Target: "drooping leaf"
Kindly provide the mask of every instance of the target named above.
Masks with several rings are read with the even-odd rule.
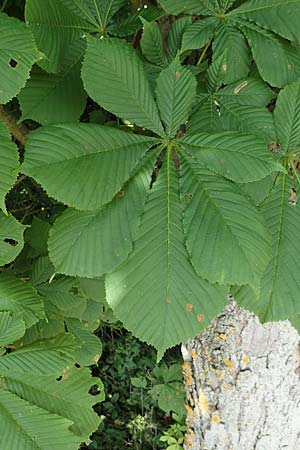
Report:
[[[45,317],[44,312],[43,304],[42,300],[35,290],[28,282],[23,282],[20,278],[4,273],[0,273],[0,312],[7,312],[11,313],[19,318],[21,317],[25,323],[27,329],[39,321],[38,320]]]
[[[135,236],[150,184],[155,153],[146,164],[122,189],[112,202],[95,212],[81,212],[70,209],[66,210],[56,221],[50,234],[49,245],[49,254],[57,272],[75,276],[88,277],[96,277],[110,271],[125,260],[132,248],[132,243]]]
[[[23,336],[25,332],[26,326],[25,328],[25,323],[22,318],[22,314],[12,314],[8,311],[3,311],[5,312],[0,312],[0,347],[5,346],[12,343]]]
[[[181,221],[182,209],[179,200],[178,181],[170,149],[168,151],[163,166],[149,195],[145,208],[134,249],[127,260],[114,272],[106,276],[106,288],[107,300],[117,317],[124,323],[125,327],[131,331],[138,337],[155,346],[158,350],[158,356],[160,359],[167,348],[199,332],[224,305],[226,294],[226,289],[211,285],[202,278],[197,277],[188,259],[184,244],[184,239]],[[159,220],[156,210],[160,211]]]
[[[97,401],[103,401],[103,387],[99,379],[91,378],[88,369],[72,369],[66,373],[61,380],[57,380],[55,376],[38,374],[33,371],[27,374],[19,371],[1,371],[2,387],[0,391],[1,415],[1,430],[0,445],[1,449],[13,450],[17,448],[38,449],[48,450],[52,446],[72,450],[78,447],[82,441],[88,442],[88,437],[97,427],[99,419],[91,407]],[[95,397],[88,395],[89,388],[97,382],[102,394]]]
[[[7,193],[13,186],[15,182],[17,177],[20,164],[19,163],[18,150],[16,145],[12,142],[10,134],[7,129],[5,125],[0,120],[0,209],[6,211],[5,201],[5,197]]]
[[[103,107],[114,114],[133,123],[151,130],[159,135],[163,135],[163,128],[158,113],[142,63],[135,51],[130,45],[123,41],[113,38],[97,39],[93,37],[88,37],[88,49],[83,63],[82,76],[85,87],[89,95]]]
[[[271,256],[269,233],[260,215],[251,202],[245,198],[234,184],[206,169],[202,168],[196,160],[187,155],[183,154],[181,163],[182,171],[182,188],[183,198],[187,203],[186,209],[184,213],[184,225],[187,247],[193,264],[198,274],[213,282],[242,285],[250,283],[256,290],[260,278]]]
[[[55,125],[37,130],[30,135],[26,148],[26,158],[22,168],[23,172],[31,176],[41,183],[51,196],[73,207],[84,210],[91,210],[99,208],[104,204],[108,202],[119,192],[134,168],[145,153],[157,140],[148,136],[136,135],[105,126],[90,124],[67,124],[65,125]],[[68,188],[72,184],[72,189]]]
[[[230,179],[240,183],[253,181],[261,179],[271,172],[283,170],[281,165],[274,160],[272,158],[264,140],[256,136],[244,134],[237,132],[225,132],[221,133],[201,133],[190,135],[186,135],[177,141],[195,157],[200,165],[216,172]]]
[[[195,49],[199,49],[203,47],[208,43],[210,38],[213,34],[219,22],[217,18],[213,17],[209,17],[209,18],[198,20],[194,22],[188,27],[184,33],[183,38],[181,51],[183,52],[188,50]]]
[[[151,63],[161,67],[165,66],[167,62],[166,56],[164,51],[164,47],[162,33],[159,26],[157,22],[148,22],[142,19],[143,27],[143,32],[142,37],[140,43],[142,51],[147,60]]]
[[[63,4],[61,0],[44,0],[41,2],[38,0],[26,0],[25,14],[26,22],[33,33],[39,49],[46,57],[39,61],[39,65],[48,72],[59,72],[66,69],[66,63],[71,64],[70,54],[76,60],[82,49],[82,41],[84,34],[84,30],[97,31],[97,29],[86,21],[85,18],[79,17],[74,14],[67,8]]]
[[[42,57],[41,53],[37,50],[32,33],[23,22],[13,17],[10,17],[3,13],[0,13],[0,27],[1,31],[0,52],[0,70],[1,74],[0,85],[0,103],[6,103],[18,94],[18,93],[25,84],[30,72],[32,65]]]
[[[13,216],[6,216],[0,209],[0,266],[7,264],[14,260],[21,251],[24,245],[23,234],[26,227],[18,222]]]
[[[166,69],[161,72],[157,80],[157,87],[156,91],[157,103],[160,113],[161,120],[165,126],[167,137],[174,137],[179,129],[181,125],[185,124],[188,118],[191,108],[196,96],[196,79],[186,68],[182,67],[178,59],[175,59]]]

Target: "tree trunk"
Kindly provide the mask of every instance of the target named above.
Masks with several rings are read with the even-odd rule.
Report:
[[[190,450],[300,450],[300,337],[289,321],[272,322],[262,325],[255,315],[239,307],[235,302],[231,301],[225,309],[202,334],[190,340],[182,346],[184,361],[183,367],[187,397],[186,407],[187,411],[187,431],[184,448]]]

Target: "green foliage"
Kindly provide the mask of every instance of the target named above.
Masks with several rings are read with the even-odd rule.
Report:
[[[157,348],[159,360],[167,349],[201,332],[223,308],[230,291],[240,304],[256,312],[262,320],[288,319],[299,325],[299,243],[300,123],[299,40],[300,0],[248,0],[242,1],[164,0],[141,9],[132,0],[29,0],[18,2],[3,1],[0,16],[0,104],[0,137],[0,401],[1,405],[0,450],[42,448],[77,449],[101,423],[91,406],[103,399],[103,388],[98,378],[93,379],[86,365],[95,367],[103,348],[95,333],[101,324],[119,321],[136,336]],[[178,366],[160,366],[152,372],[151,388],[146,374],[129,373],[133,388],[163,409],[182,414],[181,379]],[[149,430],[143,413],[129,418],[128,431],[141,443]],[[168,445],[169,450],[182,448],[182,424],[169,430],[157,445]],[[113,415],[118,395],[114,391],[104,416]]]

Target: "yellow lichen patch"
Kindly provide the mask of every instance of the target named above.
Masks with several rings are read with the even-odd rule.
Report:
[[[206,357],[209,353],[208,349],[205,349],[203,352],[203,353]]]
[[[185,403],[185,405],[184,405],[187,412],[188,417],[194,416],[193,415],[193,410],[191,406],[189,404]]]
[[[220,335],[219,333],[219,338],[223,340],[226,340],[227,339],[227,335],[225,333],[221,333]]]
[[[191,356],[193,360],[194,358],[194,360],[198,358],[197,352],[194,350],[191,352]]]
[[[203,390],[201,389],[198,394],[199,394],[199,408],[202,415],[210,413],[209,412],[209,406],[208,399]]]
[[[211,421],[215,423],[220,423],[221,421],[221,419],[218,411],[217,411],[215,412],[214,412],[212,416]]]
[[[182,365],[183,373],[186,385],[190,386],[191,385],[193,384],[193,373],[190,364],[186,359]]]
[[[232,326],[228,326],[228,330],[233,333],[235,332],[235,328]]]
[[[228,367],[228,369],[232,371],[234,368],[235,367],[233,362],[229,359],[225,358],[224,360],[224,364]]]
[[[243,358],[243,364],[245,365],[249,365],[249,356],[248,355],[244,355]]]

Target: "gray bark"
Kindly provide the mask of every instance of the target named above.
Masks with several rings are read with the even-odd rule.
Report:
[[[266,323],[262,325],[256,316],[240,308],[235,302],[231,301],[226,308],[203,333],[182,346],[184,361],[183,367],[187,397],[186,405],[187,413],[187,432],[184,446],[186,450],[300,450],[300,336],[288,321]]]

